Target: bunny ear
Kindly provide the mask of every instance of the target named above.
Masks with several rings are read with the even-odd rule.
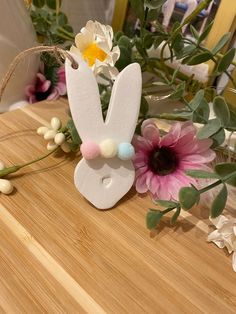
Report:
[[[66,59],[65,66],[67,89],[69,103],[72,116],[75,125],[80,136],[82,141],[91,140],[96,141],[100,141],[99,135],[103,133],[104,123],[101,109],[101,105],[97,81],[92,71],[88,66],[86,62],[82,58],[82,57],[72,53],[70,53],[79,66],[78,69],[73,69],[70,62],[68,58]]]
[[[135,129],[138,117],[140,107],[141,93],[141,88],[142,82],[141,71],[140,67],[138,63],[133,63],[125,68],[118,76],[113,86],[111,98],[105,124],[108,132],[110,131],[113,133],[109,136],[115,137],[118,142],[131,142]]]

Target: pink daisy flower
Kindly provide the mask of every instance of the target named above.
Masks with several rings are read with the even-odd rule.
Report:
[[[178,195],[180,188],[193,184],[197,186],[197,180],[186,175],[185,171],[189,169],[199,169],[210,170],[205,164],[211,162],[215,157],[214,151],[210,149],[212,143],[212,139],[204,139],[200,140],[196,138],[196,134],[197,130],[191,121],[183,123],[178,122],[173,125],[168,133],[160,138],[159,130],[155,123],[155,119],[150,119],[143,122],[141,130],[142,136],[135,136],[133,142],[136,154],[133,160],[136,172],[136,177],[135,184],[137,192],[144,193],[150,191],[154,199],[173,200],[178,200]]]
[[[46,79],[46,77],[41,73],[37,73],[35,83],[27,86],[25,92],[27,99],[30,103],[33,103],[47,99],[48,100],[55,100],[61,96],[65,95],[66,93],[65,69],[63,65],[62,66],[57,69],[56,74],[56,83],[53,85],[51,81]]]

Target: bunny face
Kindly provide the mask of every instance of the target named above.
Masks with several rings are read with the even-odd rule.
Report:
[[[105,122],[103,119],[100,99],[98,87],[95,77],[91,70],[83,59],[77,55],[71,54],[79,65],[78,69],[73,69],[68,58],[66,61],[66,78],[69,103],[73,120],[79,134],[84,144],[92,141],[98,145],[105,142],[110,138],[117,150],[116,154],[109,156],[111,158],[98,157],[91,160],[82,159],[77,166],[75,172],[75,184],[78,190],[97,208],[104,209],[112,207],[126,194],[133,184],[135,174],[132,162],[129,160],[121,160],[119,154],[125,146],[128,153],[129,144],[132,139],[134,133],[139,112],[141,93],[141,73],[140,66],[135,63],[128,66],[119,74],[113,87],[109,106]]]

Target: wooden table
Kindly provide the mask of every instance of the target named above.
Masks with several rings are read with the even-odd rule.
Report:
[[[192,214],[184,212],[175,227],[170,227],[168,221],[164,221],[156,234],[150,233],[145,227],[145,216],[148,208],[154,206],[148,197],[140,197],[132,190],[114,209],[103,212],[95,209],[82,197],[73,185],[73,174],[77,159],[50,156],[52,157],[33,165],[13,176],[15,191],[11,196],[1,195],[0,206],[0,312],[15,313],[182,313],[236,313],[236,274],[232,271],[231,260],[224,251],[219,249],[213,244],[206,243],[206,239],[209,228],[208,211],[198,209]],[[23,162],[34,158],[46,152],[44,140],[36,134],[35,129],[51,120],[51,116],[58,116],[65,122],[67,118],[66,110],[67,106],[65,99],[53,103],[46,102],[1,115],[1,132],[0,141],[1,157],[7,164]]]

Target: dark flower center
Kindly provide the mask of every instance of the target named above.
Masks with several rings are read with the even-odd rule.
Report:
[[[41,101],[47,99],[47,98],[51,93],[51,89],[50,87],[47,91],[43,92],[36,91],[35,93],[36,99],[37,101]]]
[[[170,148],[168,147],[155,147],[151,152],[149,156],[148,165],[151,171],[156,174],[163,176],[171,173],[175,171],[178,166],[179,162],[175,152]]]

